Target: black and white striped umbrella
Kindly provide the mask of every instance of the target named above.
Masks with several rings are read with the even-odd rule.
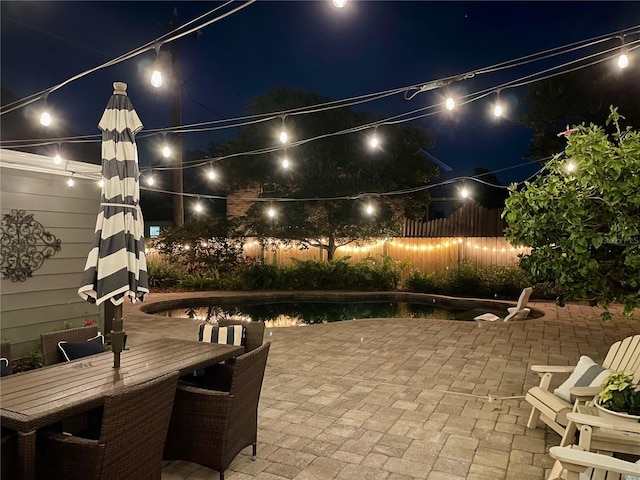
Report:
[[[138,159],[135,135],[143,126],[126,92],[127,84],[115,81],[114,90],[98,126],[102,131],[102,178],[104,183],[92,247],[89,253],[78,294],[84,299],[99,304],[109,300],[115,305],[121,305],[127,296],[132,302],[141,299],[149,292],[144,247],[144,224],[139,202],[140,197]]]

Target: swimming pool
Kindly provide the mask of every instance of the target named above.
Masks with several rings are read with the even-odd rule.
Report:
[[[355,319],[378,318],[424,318],[448,320],[472,321],[475,316],[489,312],[502,316],[506,316],[506,308],[514,303],[477,299],[460,298],[405,292],[315,292],[260,292],[249,294],[243,292],[234,295],[190,298],[160,302],[143,306],[142,311],[166,317],[192,319],[203,321],[214,321],[220,318],[238,318],[255,321],[264,321],[267,327],[295,326],[334,322]],[[530,317],[541,317],[541,313],[534,310]]]

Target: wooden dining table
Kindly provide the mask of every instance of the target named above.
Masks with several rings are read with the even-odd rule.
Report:
[[[172,372],[179,371],[181,375],[187,375],[195,370],[205,368],[244,353],[244,347],[175,339],[164,338],[133,346],[121,353],[121,367],[115,370],[112,352],[107,352],[26,372],[0,378],[0,416],[2,427],[18,431],[18,459],[23,480],[35,479],[36,447],[36,434],[37,430],[78,414],[103,406],[105,395],[124,387],[142,383]]]

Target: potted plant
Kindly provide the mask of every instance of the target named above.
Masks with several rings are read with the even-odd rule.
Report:
[[[595,405],[600,411],[601,416],[606,416],[615,423],[632,421],[633,422],[640,422],[640,390],[638,386],[633,384],[633,374],[624,372],[615,372],[608,376],[603,383],[601,392],[597,396]]]

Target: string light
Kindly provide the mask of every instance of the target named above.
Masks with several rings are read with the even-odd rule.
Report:
[[[196,213],[200,213],[203,211],[203,207],[200,201],[200,199],[199,197],[195,205],[195,209]]]
[[[155,46],[156,55],[156,59],[150,79],[151,85],[156,88],[160,88],[163,84],[163,79],[162,74],[160,70],[160,44]]]
[[[377,126],[376,126],[373,133],[369,139],[369,144],[372,149],[374,149],[378,148],[380,144],[379,139],[377,135]]]
[[[52,118],[48,110],[47,103],[47,96],[46,93],[43,99],[44,104],[44,108],[40,116],[40,124],[43,126],[48,127],[50,126],[52,122]]]
[[[271,207],[267,210],[267,214],[270,218],[274,218],[276,214],[275,209],[274,211],[273,207]]]
[[[60,153],[58,153],[53,157],[53,161],[55,165],[60,165],[63,161],[62,157],[61,157]]]
[[[342,8],[346,6],[347,0],[333,0],[332,2],[335,7],[338,8]]]
[[[210,169],[208,173],[208,176],[209,180],[215,180],[216,178],[216,173],[213,167],[213,163],[210,164]]]
[[[566,168],[567,172],[571,173],[575,171],[576,169],[576,164],[573,162],[571,161],[567,163]]]
[[[607,35],[596,37],[572,44],[560,47],[556,47],[552,49],[523,57],[480,69],[472,71],[467,74],[462,74],[455,77],[461,79],[471,78],[476,75],[497,69],[510,68],[516,65],[520,62],[530,63],[535,61],[539,61],[538,57],[542,59],[561,54],[564,48],[571,47],[575,47],[576,44],[581,45],[576,48],[584,48],[588,45],[592,45],[595,43],[599,43],[613,38],[613,34],[607,34]],[[370,101],[397,93],[402,92],[406,93],[407,89],[416,88],[411,86],[398,89],[395,89],[384,92],[380,92],[376,94],[370,94],[343,100],[325,103],[316,106],[326,106],[323,110],[345,106],[345,102],[355,100],[347,105],[359,103],[363,103],[362,97],[366,98],[365,102]],[[530,75],[517,80],[514,80],[503,85],[499,88],[514,88],[522,85],[549,78],[582,68],[584,68],[612,58],[607,56],[606,58],[589,63],[572,69],[567,71],[563,71],[548,75],[541,78],[533,79]],[[35,95],[19,101],[6,105],[0,110],[0,114],[7,113],[23,106],[46,95],[46,93],[39,93],[37,97]],[[309,110],[294,109],[289,111],[276,113],[280,116],[285,113],[300,114],[313,113],[319,109]],[[261,117],[257,122],[266,121],[274,117],[268,117],[269,113],[247,117],[242,117],[242,119],[255,118]],[[548,69],[543,72],[539,72],[540,74],[576,63],[578,59],[550,69]],[[474,99],[467,100],[467,103],[482,98],[487,90],[475,93],[479,96]],[[441,83],[440,87],[445,85],[444,80],[431,81],[430,83]],[[608,53],[613,51],[618,48],[613,47],[601,53]],[[212,129],[221,128],[231,128],[235,125],[226,125],[223,127],[217,127]],[[429,115],[422,115],[421,117],[417,117],[405,120],[407,121]],[[639,42],[632,42],[633,48],[637,48],[635,45]],[[62,84],[51,88],[55,89],[60,88]],[[180,130],[184,132],[185,125],[182,125]],[[204,124],[216,123],[218,122],[204,122]],[[20,104],[25,99],[27,103]],[[42,143],[32,146],[40,146],[44,143]],[[20,147],[25,147],[28,145],[20,145]],[[614,32],[615,33],[622,33],[624,31]],[[491,89],[495,91],[495,86]],[[9,143],[6,141],[1,144]],[[536,57],[533,59],[528,59],[532,57]],[[231,120],[223,120],[226,122]],[[89,137],[85,135],[83,138]],[[412,113],[407,111],[407,114]]]
[[[169,145],[166,140],[166,134],[167,133],[163,134],[163,141],[162,154],[164,158],[169,158],[171,155],[171,149]]]
[[[494,105],[493,113],[496,118],[498,118],[502,116],[503,112],[503,108],[500,102],[499,95],[499,91],[496,92],[497,96],[496,102]]]
[[[99,180],[98,184],[100,188],[103,188],[105,184],[104,179],[100,179],[102,180]]]
[[[463,187],[460,192],[461,197],[465,199],[469,197],[469,192],[467,188],[465,187]]]
[[[155,182],[153,175],[153,171],[151,171],[147,177],[146,180],[147,185],[149,186],[153,186]]]
[[[288,136],[287,132],[285,128],[285,118],[283,115],[282,120],[282,126],[279,137],[281,143],[286,144],[288,141]]]
[[[369,215],[374,215],[372,214],[376,211],[375,210],[372,204],[370,203],[368,204],[367,205],[365,210],[368,216]]]
[[[447,110],[451,111],[455,108],[456,104],[455,100],[451,97],[448,97],[445,102],[445,106]]]
[[[73,187],[75,184],[75,182],[73,178],[73,172],[72,172],[70,177],[67,181],[68,188],[69,187]]]
[[[627,49],[623,47],[620,54],[618,58],[617,64],[620,69],[624,69],[628,67],[629,63],[628,57],[628,53]]]
[[[289,161],[285,156],[282,160],[282,166],[284,169],[288,169],[289,167]]]

